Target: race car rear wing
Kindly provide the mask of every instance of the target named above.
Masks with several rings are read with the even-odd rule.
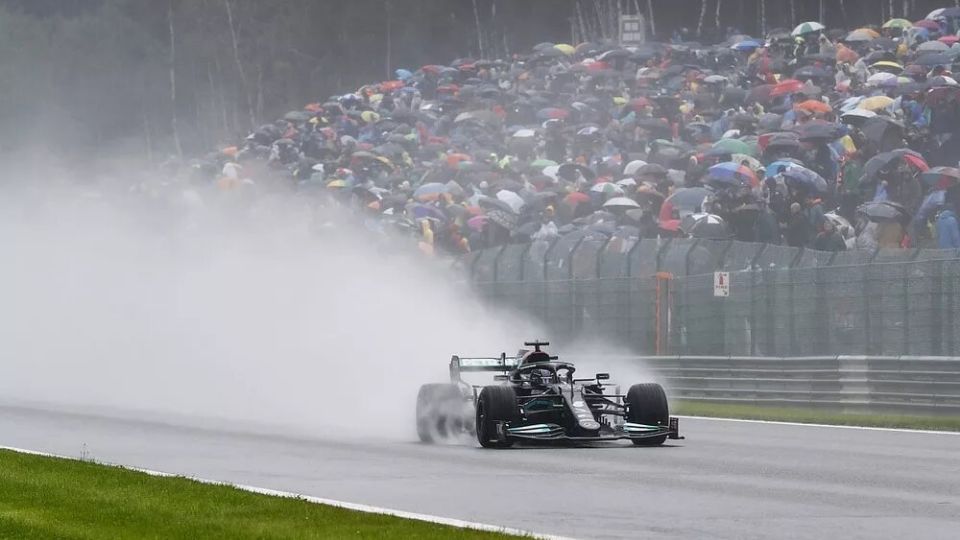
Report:
[[[451,382],[457,383],[461,381],[460,373],[469,372],[495,372],[506,373],[516,368],[519,362],[519,358],[515,357],[508,357],[503,352],[500,357],[476,357],[470,358],[453,355],[450,362],[450,374]]]

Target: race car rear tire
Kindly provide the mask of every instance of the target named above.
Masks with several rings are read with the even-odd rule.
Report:
[[[459,388],[453,384],[425,384],[420,387],[417,398],[416,414],[417,430],[419,438],[422,442],[431,443],[456,435],[463,427],[462,411],[464,404],[464,399]]]
[[[504,385],[487,386],[482,389],[477,400],[476,413],[476,431],[478,442],[485,448],[506,448],[512,446],[514,441],[507,438],[500,438],[497,432],[498,423],[515,421],[519,419],[519,410],[515,393],[512,387]]]
[[[649,425],[656,425],[665,427],[669,426],[669,412],[667,398],[662,386],[656,383],[633,384],[628,391],[625,401],[627,406],[626,421]],[[657,437],[632,440],[633,444],[640,446],[656,446],[661,445],[667,440],[667,435]]]

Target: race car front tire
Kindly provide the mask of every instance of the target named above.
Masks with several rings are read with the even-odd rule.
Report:
[[[655,425],[665,427],[669,427],[669,412],[667,398],[661,385],[654,383],[633,384],[629,389],[625,400],[627,407],[626,421],[648,425]],[[667,435],[657,437],[638,439],[631,439],[634,444],[640,446],[660,446],[667,440]]]
[[[514,441],[500,436],[497,432],[498,425],[505,422],[515,421],[519,419],[519,408],[513,387],[502,385],[494,386],[487,386],[482,389],[477,400],[476,413],[476,431],[478,442],[485,448],[506,448],[512,446]]]
[[[463,429],[462,410],[464,406],[464,399],[459,388],[453,384],[425,384],[420,387],[417,398],[416,414],[417,432],[421,442],[430,443],[445,439],[455,435]]]

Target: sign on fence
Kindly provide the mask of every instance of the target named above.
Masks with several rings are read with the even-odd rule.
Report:
[[[729,272],[719,271],[714,273],[714,297],[729,297],[730,295]]]
[[[619,37],[621,46],[640,45],[645,42],[645,30],[644,19],[642,15],[621,15],[619,19],[620,27]]]

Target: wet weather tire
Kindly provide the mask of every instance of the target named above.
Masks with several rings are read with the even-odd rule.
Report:
[[[417,396],[416,417],[418,436],[422,442],[431,443],[456,435],[463,430],[464,419],[462,413],[464,405],[464,399],[459,388],[453,384],[426,384],[421,386]]]
[[[654,383],[644,383],[631,386],[626,397],[627,412],[626,420],[630,422],[649,425],[656,425],[665,427],[669,426],[669,414],[667,398],[661,385]],[[657,446],[663,444],[668,437],[664,435],[658,437],[632,440],[633,444],[640,446]]]
[[[506,448],[512,446],[514,441],[507,438],[501,438],[497,432],[497,427],[500,422],[511,422],[519,419],[519,410],[515,393],[513,387],[505,386],[487,386],[482,389],[477,400],[476,413],[476,431],[478,442],[485,448]]]

